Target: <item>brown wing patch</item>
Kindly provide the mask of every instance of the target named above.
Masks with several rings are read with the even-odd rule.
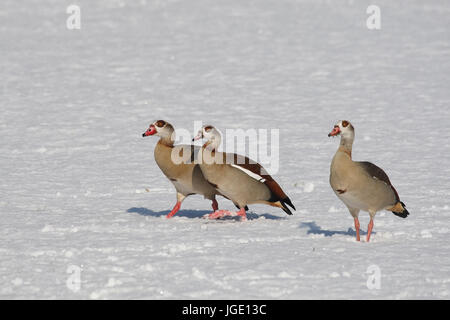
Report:
[[[265,184],[269,189],[273,195],[275,195],[277,199],[283,199],[287,198],[287,196],[276,181],[272,178],[264,168],[258,163],[246,157],[240,155],[234,154],[233,165],[237,165],[258,175],[261,176],[261,182]]]
[[[213,126],[209,125],[207,126],[205,126],[204,129],[207,133],[208,132],[213,129]]]
[[[266,180],[264,183],[268,186],[270,190],[279,200],[283,200],[289,197],[287,197],[287,196],[276,181],[272,179],[273,180]]]
[[[369,162],[359,162],[359,163],[366,171],[369,175],[375,178],[384,182],[391,187],[395,194],[396,200],[400,201],[399,195],[398,194],[396,190],[392,185],[389,178],[386,173],[382,169],[375,165]]]

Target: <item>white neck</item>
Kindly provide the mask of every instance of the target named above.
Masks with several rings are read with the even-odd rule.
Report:
[[[347,150],[351,157],[351,155],[353,142],[354,142],[354,133],[352,132],[346,132],[341,134],[341,138],[340,145],[339,149],[343,148],[346,152]]]
[[[174,129],[170,128],[169,128],[162,134],[158,134],[156,135],[160,137],[160,142],[164,144],[169,146],[173,146],[175,137],[175,133]]]
[[[205,143],[203,147],[212,151],[217,151],[221,143],[221,136],[219,135],[212,135],[212,137]]]

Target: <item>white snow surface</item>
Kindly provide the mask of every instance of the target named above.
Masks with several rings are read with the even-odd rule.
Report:
[[[176,1],[78,0],[81,11],[81,30],[66,29],[67,3],[55,0],[2,0],[0,7],[0,115],[0,299],[240,299],[449,299],[450,295],[450,30],[448,1],[364,1],[256,1]],[[292,217],[277,208],[251,204],[247,223],[231,219],[212,221],[201,218],[211,211],[211,203],[200,196],[189,197],[173,220],[164,218],[175,203],[175,190],[158,168],[152,155],[157,138],[140,136],[153,120],[164,119],[195,134],[194,120],[222,128],[280,128],[280,169],[274,176],[297,208]],[[356,130],[353,159],[371,161],[386,170],[411,215],[405,220],[384,211],[376,216],[372,242],[356,242],[352,217],[329,187],[329,166],[339,142],[326,136],[339,119],[350,119]],[[381,7],[381,30],[366,29],[367,8],[371,3]],[[373,266],[380,271],[380,288],[366,286]],[[80,270],[79,290],[69,285],[74,266]],[[369,218],[367,213],[360,213],[363,241]],[[220,208],[234,210],[232,203],[219,197]]]

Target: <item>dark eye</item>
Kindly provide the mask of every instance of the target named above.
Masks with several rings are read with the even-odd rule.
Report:
[[[343,127],[347,127],[349,123],[348,121],[344,120],[342,123]]]

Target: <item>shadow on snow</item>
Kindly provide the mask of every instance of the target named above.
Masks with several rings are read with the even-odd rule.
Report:
[[[166,216],[171,210],[158,211],[154,211],[150,209],[142,207],[132,207],[125,212],[132,213],[136,213],[140,215],[147,216],[157,217]],[[174,218],[178,217],[197,218],[202,218],[206,215],[212,213],[212,210],[180,210],[172,217]],[[268,214],[258,214],[247,212],[247,216],[248,220],[255,220],[263,217],[269,220],[278,220],[286,218]],[[234,220],[238,218],[234,216],[233,217],[227,216],[217,220]]]
[[[321,234],[327,237],[331,237],[335,235],[344,235],[356,237],[356,232],[354,229],[350,228],[349,227],[347,231],[325,230],[324,230],[314,222],[305,222],[307,223],[302,223],[300,224],[300,228],[309,228],[309,229],[306,234]],[[360,230],[360,236],[367,235],[367,232]],[[376,233],[372,232],[372,235]]]

